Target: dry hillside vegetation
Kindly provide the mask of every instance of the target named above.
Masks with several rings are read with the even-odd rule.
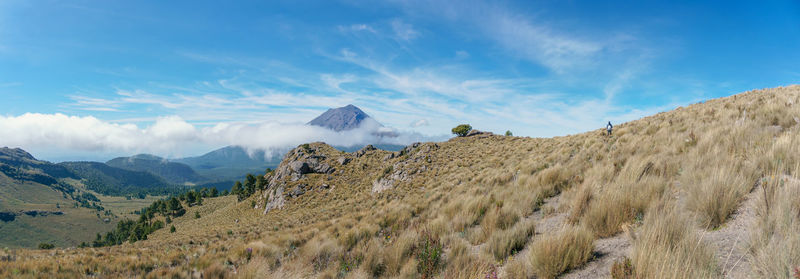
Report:
[[[290,152],[277,171],[267,174],[268,188],[239,203],[231,196],[210,199],[174,220],[175,234],[164,228],[150,235],[148,240],[113,247],[51,250],[6,250],[0,259],[0,277],[101,276],[244,278],[538,278],[593,276],[643,278],[792,278],[800,264],[800,91],[800,85],[742,93],[680,108],[616,126],[613,137],[605,137],[602,130],[555,138],[527,138],[486,135],[454,138],[446,142],[414,144],[399,153],[368,149],[346,154],[321,143],[303,145]]]

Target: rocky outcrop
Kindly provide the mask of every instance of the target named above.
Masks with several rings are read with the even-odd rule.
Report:
[[[378,150],[372,145],[368,145],[359,150],[354,153],[357,159],[358,158],[363,156],[366,154],[371,151]]]
[[[430,144],[414,143],[397,152],[394,152],[384,156],[384,160],[389,160],[402,157],[405,159],[398,160],[388,169],[386,174],[372,182],[372,193],[380,193],[394,187],[400,182],[410,181],[415,174],[426,172],[428,168],[425,164],[431,162],[430,152],[440,147],[436,144]]]
[[[395,187],[401,183],[409,183],[417,174],[429,171],[433,151],[440,147],[434,143],[414,143],[396,152],[381,151],[371,145],[349,154],[345,154],[321,143],[311,143],[302,145],[287,153],[282,163],[272,172],[266,175],[267,184],[257,203],[259,209],[262,205],[264,214],[275,209],[281,209],[288,201],[302,197],[318,191],[334,191],[336,186],[329,183],[337,183],[335,177],[354,170],[349,164],[359,161],[357,171],[369,171],[369,167],[365,162],[376,162],[372,160],[359,159],[365,156],[372,158],[383,158],[386,163],[380,163],[385,168],[380,177],[372,181],[372,192],[377,194]],[[350,180],[350,185],[359,185],[358,180]],[[359,174],[373,176],[373,172]]]
[[[304,174],[310,173],[311,169],[307,163],[303,161],[296,161],[289,164],[289,167],[293,173]]]
[[[279,187],[275,188],[270,191],[265,191],[264,198],[266,199],[265,206],[263,213],[266,214],[270,211],[274,209],[279,209],[283,207],[285,203],[284,192],[284,186]]]
[[[275,171],[265,176],[265,178],[268,182],[261,200],[264,205],[264,214],[268,213],[270,210],[282,208],[287,198],[295,198],[302,195],[311,189],[307,184],[301,183],[307,174],[332,174],[337,170],[330,165],[333,164],[333,160],[319,150],[321,142],[312,144],[304,144],[286,154],[283,161]],[[300,183],[296,185],[293,183]]]

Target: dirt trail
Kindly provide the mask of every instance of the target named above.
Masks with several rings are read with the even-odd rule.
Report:
[[[716,256],[718,265],[725,278],[750,278],[751,271],[748,254],[750,233],[750,229],[756,219],[756,207],[758,199],[763,193],[762,187],[758,186],[747,195],[737,210],[732,214],[730,218],[720,229],[712,231],[700,230],[705,234],[702,238],[716,249]]]
[[[558,195],[553,197],[545,199],[543,204],[539,209],[525,219],[532,219],[536,220],[535,227],[535,235],[552,233],[562,228],[566,223],[568,213],[559,211],[561,195]],[[550,214],[545,214],[545,209],[554,209]]]
[[[594,258],[580,268],[569,272],[559,278],[609,278],[611,266],[616,262],[630,255],[632,248],[632,244],[630,238],[623,232],[612,237],[595,240]]]

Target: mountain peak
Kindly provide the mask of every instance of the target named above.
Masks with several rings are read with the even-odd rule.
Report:
[[[359,127],[362,121],[371,117],[352,104],[348,104],[347,106],[330,109],[306,124],[328,128],[338,132],[339,131],[350,130]]]

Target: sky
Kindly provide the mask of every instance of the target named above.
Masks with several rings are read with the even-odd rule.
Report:
[[[171,158],[197,155],[230,144],[279,152],[307,141],[321,141],[342,145],[358,145],[378,140],[367,128],[341,134],[303,125],[328,108],[354,104],[399,135],[392,143],[448,139],[451,127],[467,122],[477,129],[501,133],[510,130],[517,136],[548,137],[580,133],[604,127],[606,122],[621,123],[693,103],[756,89],[797,84],[800,78],[800,1],[438,1],[96,1],[0,0],[0,146],[22,147],[40,158],[55,160],[100,159],[137,153],[150,153]]]

